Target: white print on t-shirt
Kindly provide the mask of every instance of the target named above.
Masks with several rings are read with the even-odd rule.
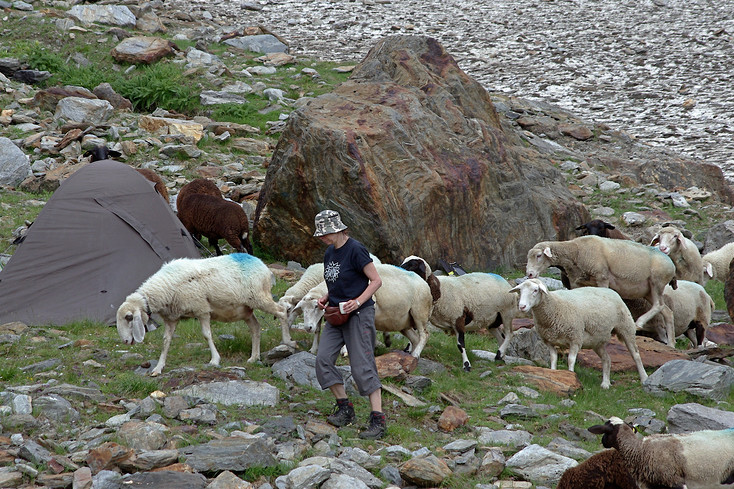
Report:
[[[330,282],[334,282],[338,278],[340,269],[340,263],[331,261],[325,268],[324,273],[324,277],[326,281]]]

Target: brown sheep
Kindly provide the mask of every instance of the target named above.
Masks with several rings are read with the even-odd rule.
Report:
[[[626,464],[617,449],[608,449],[593,455],[585,461],[574,467],[566,469],[555,489],[635,489],[639,487],[630,473]]]
[[[160,176],[152,170],[143,168],[140,168],[135,170],[147,179],[155,184],[154,189],[159,193],[166,203],[169,203],[169,196],[167,188],[164,182]]]
[[[177,207],[179,202],[189,194],[205,194],[221,198],[223,199],[221,192],[215,183],[205,178],[197,178],[183,186],[181,188],[177,196]]]
[[[207,194],[194,194],[177,197],[178,218],[187,230],[199,241],[203,234],[215,249],[218,256],[223,254],[218,245],[219,239],[224,239],[235,249],[240,252],[254,253],[249,238],[249,220],[244,210],[240,204]]]

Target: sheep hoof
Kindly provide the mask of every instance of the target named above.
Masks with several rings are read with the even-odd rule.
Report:
[[[159,371],[152,371],[150,374],[151,377],[155,377],[159,376],[161,372]]]
[[[463,370],[466,372],[470,372],[471,370],[471,365],[469,363],[465,363],[463,367]]]
[[[504,362],[504,360],[503,355],[499,352],[497,352],[495,356],[495,362]]]

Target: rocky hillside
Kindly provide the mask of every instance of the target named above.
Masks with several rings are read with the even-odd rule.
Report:
[[[581,355],[575,373],[546,370],[547,358],[530,332],[519,333],[505,364],[492,361],[497,344],[489,333],[468,334],[467,344],[474,370],[462,371],[454,338],[434,332],[420,362],[400,353],[403,339],[378,347],[389,430],[384,440],[366,443],[356,436],[367,413],[366,403],[353,393],[360,425],[337,430],[324,422],[333,401],[315,385],[310,335],[296,331],[297,352],[279,346],[277,325],[263,316],[262,362],[247,365],[251,339],[241,324],[216,324],[214,336],[222,357],[222,368],[205,367],[210,355],[195,321],[180,324],[162,377],[148,377],[160,352],[161,332],[150,332],[145,342],[124,348],[114,329],[86,322],[53,329],[14,323],[0,325],[0,426],[0,487],[120,488],[127,487],[275,488],[440,487],[476,489],[554,487],[562,472],[600,448],[599,440],[584,429],[614,414],[643,425],[648,433],[732,426],[732,371],[727,347],[687,352],[682,344],[674,351],[639,338],[650,379],[642,386],[625,351],[617,351],[610,390],[599,389],[601,375],[593,353]],[[290,113],[347,78],[353,63],[326,63],[300,55],[279,32],[260,25],[218,23],[205,6],[174,8],[167,2],[83,5],[72,2],[0,2],[4,17],[0,42],[0,173],[3,185],[0,191],[0,251],[12,254],[13,231],[35,215],[63,178],[88,161],[82,155],[92,145],[105,142],[133,166],[148,166],[164,176],[174,201],[179,187],[197,175],[215,179],[225,195],[253,212],[276,143]],[[675,153],[638,143],[624,129],[588,120],[549,104],[493,94],[492,99],[502,129],[562,174],[569,191],[595,216],[604,217],[644,243],[663,221],[679,221],[702,245],[714,247],[732,240],[727,226],[733,197],[717,166],[697,164]],[[298,267],[270,263],[280,278],[273,292],[279,296],[298,276]],[[169,108],[150,106],[158,92],[148,89],[162,79]],[[131,87],[117,75],[154,74]],[[151,71],[143,60],[155,60],[150,68],[171,65],[180,71]],[[245,48],[255,39],[258,49],[275,50],[267,55]],[[155,43],[135,40],[141,36],[163,39]],[[244,10],[255,8],[260,4],[241,3]],[[53,76],[70,81],[56,86]],[[348,361],[339,360],[348,377]]]

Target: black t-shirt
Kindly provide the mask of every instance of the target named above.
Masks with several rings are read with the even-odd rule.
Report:
[[[344,245],[337,249],[332,244],[327,248],[324,258],[324,278],[326,282],[329,294],[329,305],[336,306],[341,302],[357,298],[368,286],[369,280],[363,271],[364,267],[372,261],[368,251],[363,244],[353,238],[349,238]],[[375,302],[371,298],[360,305],[362,306],[371,304]]]

